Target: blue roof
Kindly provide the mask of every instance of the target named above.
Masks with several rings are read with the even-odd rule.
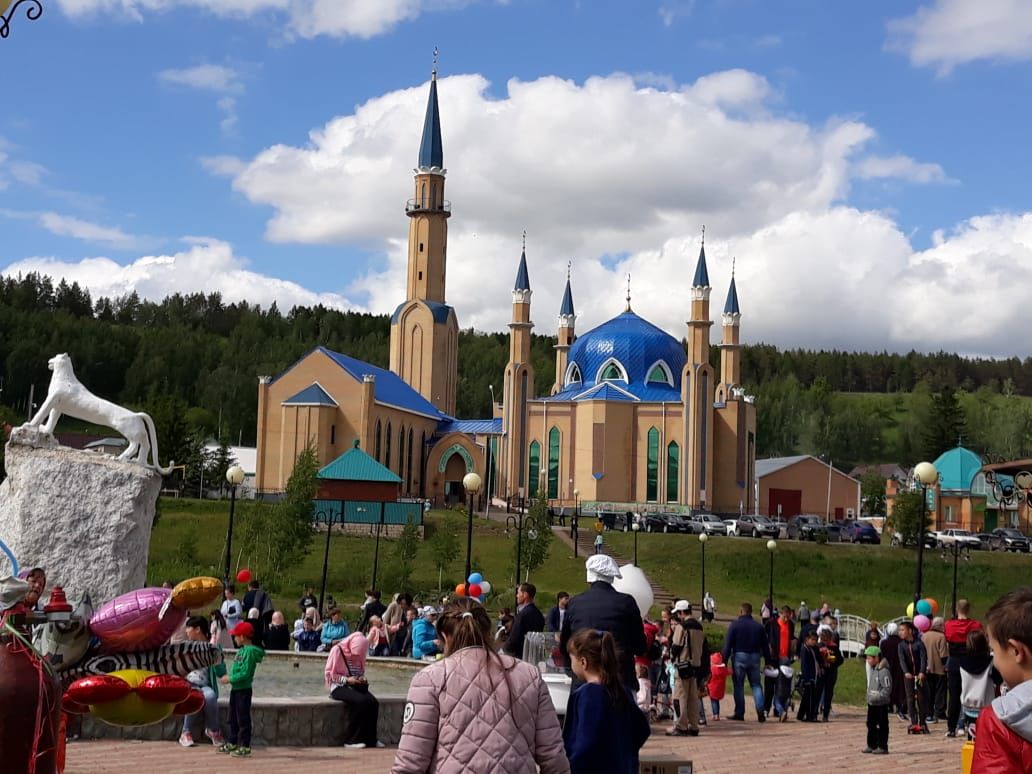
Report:
[[[574,309],[570,279],[568,277],[566,284],[559,314],[565,316],[574,316]]]
[[[443,421],[438,425],[437,434],[442,435],[453,432],[457,432],[469,434],[495,434],[500,435],[503,431],[501,418],[488,419],[454,420]]]
[[[425,299],[418,299],[416,300],[428,307],[433,317],[434,322],[440,324],[446,323],[450,314],[454,311],[452,306],[442,303]],[[396,323],[399,318],[401,310],[410,301],[406,300],[397,306],[392,316],[391,321],[392,324]]]
[[[436,73],[431,80],[430,89],[419,153],[418,168],[443,168],[443,146],[441,134],[440,119],[438,103]]]
[[[525,250],[521,253],[521,257],[514,287],[514,290],[530,290],[529,276],[526,259]]]
[[[705,255],[704,246],[701,246],[700,252],[693,281],[693,287],[710,287]]]
[[[353,447],[318,472],[317,478],[322,479],[353,481],[364,481],[401,484],[401,478],[358,447],[358,440]]]
[[[545,401],[574,401],[578,402],[588,400],[635,400],[639,402],[681,402],[680,390],[668,386],[653,383],[647,386],[640,383],[628,384],[618,382],[588,385],[574,384],[553,395],[539,399]]]
[[[733,275],[731,281],[724,309],[724,314],[740,314],[739,303],[737,293],[735,279]]]
[[[284,401],[280,405],[309,405],[338,406],[337,402],[317,383],[316,382]]]
[[[940,483],[941,489],[945,491],[958,491],[969,492],[974,478],[982,470],[983,462],[981,457],[968,449],[958,446],[940,455],[933,463],[941,478]]]

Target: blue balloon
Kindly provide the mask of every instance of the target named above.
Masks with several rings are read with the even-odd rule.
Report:
[[[480,584],[482,581],[482,576],[479,572],[471,573],[468,579],[469,584]]]
[[[482,604],[483,604],[485,598],[482,594],[481,596],[477,597],[477,601]]]
[[[917,602],[916,606],[916,610],[918,614],[926,616],[931,616],[932,612],[932,606],[926,599],[922,599]]]

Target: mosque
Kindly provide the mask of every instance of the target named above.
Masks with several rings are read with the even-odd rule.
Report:
[[[510,348],[500,398],[490,419],[456,419],[458,324],[455,311],[446,301],[447,230],[452,205],[447,199],[436,68],[431,78],[412,197],[406,204],[409,227],[406,297],[391,317],[389,370],[317,346],[278,376],[259,378],[256,487],[260,495],[273,496],[283,491],[297,455],[311,443],[324,467],[357,444],[399,477],[402,496],[431,498],[439,504],[461,500],[464,474],[478,471],[491,497],[512,499],[544,494],[553,505],[580,505],[582,509],[753,512],[756,417],[754,401],[741,387],[740,308],[733,276],[723,308],[719,374],[710,359],[710,287],[704,245],[700,250],[691,289],[686,351],[681,341],[633,312],[629,294],[624,312],[578,337],[570,277],[557,313],[555,384],[538,386],[530,360],[532,291],[525,246],[519,261],[511,297]]]

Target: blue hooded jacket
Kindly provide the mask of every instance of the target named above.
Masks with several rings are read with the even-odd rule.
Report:
[[[437,638],[437,633],[433,624],[426,617],[421,617],[416,619],[413,625],[412,642],[412,657],[416,659],[420,659],[426,656],[435,654],[439,652],[435,639]]]

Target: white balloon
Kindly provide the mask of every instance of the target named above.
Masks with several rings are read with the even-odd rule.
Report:
[[[483,596],[487,596],[491,591],[492,587],[490,583],[486,580],[482,580],[480,584],[479,584],[481,588]]]
[[[635,565],[629,564],[619,568],[623,578],[614,579],[612,586],[618,591],[631,595],[635,600],[642,616],[646,616],[654,601],[654,594],[643,571]]]

